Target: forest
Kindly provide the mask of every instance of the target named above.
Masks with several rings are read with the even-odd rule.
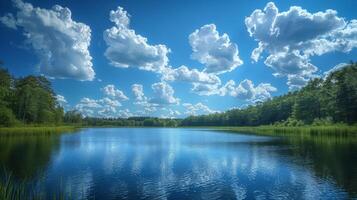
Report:
[[[275,97],[264,102],[260,102],[243,109],[233,109],[225,112],[199,116],[191,116],[184,119],[181,123],[182,126],[248,126],[267,125],[272,124],[284,126],[319,125],[327,125],[337,123],[353,124],[357,122],[357,64],[352,62],[347,66],[332,72],[323,77],[313,79],[308,82],[308,84],[299,90],[281,96]]]
[[[290,126],[315,125],[329,125],[337,123],[347,124],[351,125],[357,123],[357,64],[352,62],[349,65],[321,77],[310,80],[307,85],[299,90],[288,93],[284,95],[275,97],[263,102],[258,102],[245,108],[229,110],[225,112],[196,116],[192,116],[182,119],[164,119],[152,117],[108,118],[103,118],[83,117],[77,110],[70,110],[66,112],[56,101],[55,94],[51,86],[50,81],[43,76],[28,76],[20,78],[13,78],[6,69],[0,68],[0,125],[5,127],[27,125],[31,124],[44,125],[58,125],[97,126],[153,126],[160,127],[195,126],[252,126],[265,125]]]
[[[63,123],[64,109],[56,102],[55,94],[51,87],[51,83],[43,76],[27,76],[23,78],[14,79],[5,69],[0,69],[0,126],[18,126],[28,124],[49,124],[58,125]]]

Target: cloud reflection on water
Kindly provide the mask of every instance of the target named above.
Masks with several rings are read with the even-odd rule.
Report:
[[[188,198],[205,199],[284,198],[296,198],[304,196],[308,199],[321,198],[328,194],[331,198],[347,195],[339,190],[333,181],[324,180],[314,175],[308,167],[297,165],[292,157],[282,153],[287,151],[288,146],[283,144],[275,144],[275,139],[267,137],[242,135],[185,129],[88,129],[85,133],[63,136],[61,143],[61,149],[48,171],[48,179],[62,177],[64,185],[71,186],[72,197],[88,196],[95,196],[100,198],[163,199],[181,199]]]

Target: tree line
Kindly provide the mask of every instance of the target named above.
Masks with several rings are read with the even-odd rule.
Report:
[[[252,126],[273,124],[285,126],[294,126],[315,124],[318,125],[325,125],[335,123],[342,123],[353,124],[357,122],[357,64],[352,62],[350,64],[323,77],[310,80],[307,85],[299,90],[261,102],[243,109],[234,109],[221,113],[197,116],[191,116],[184,119],[180,124],[184,126]]]
[[[61,124],[63,121],[64,110],[57,102],[49,81],[43,76],[28,76],[15,79],[9,74],[7,70],[0,68],[0,126],[12,126],[24,124]]]
[[[182,119],[166,119],[151,117],[107,118],[83,117],[78,111],[74,110],[64,112],[64,109],[57,103],[55,95],[50,82],[43,76],[28,76],[20,78],[13,78],[6,69],[0,68],[0,126],[12,126],[24,124],[49,124],[53,125],[64,124],[74,124],[82,126],[144,126],[148,127],[153,126],[167,127],[188,126],[252,126],[272,124],[284,126],[294,126],[314,124],[323,125],[337,123],[342,123],[353,124],[357,122],[357,63],[352,63],[323,77],[310,80],[306,86],[297,91],[292,92],[240,109],[233,109],[225,112],[206,115],[192,116]]]

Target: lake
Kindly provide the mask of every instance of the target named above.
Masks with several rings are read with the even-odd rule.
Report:
[[[26,136],[0,137],[0,166],[17,181],[26,183],[29,188],[50,198],[57,194],[63,195],[70,199],[236,199],[342,199],[357,198],[357,143],[355,139],[348,138],[304,137],[277,137],[241,134],[204,129],[174,128],[87,128],[74,133],[46,136]]]

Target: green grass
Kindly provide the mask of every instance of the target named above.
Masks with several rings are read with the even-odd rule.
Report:
[[[0,199],[5,200],[19,200],[29,196],[28,192],[26,190],[26,185],[23,183],[19,184],[15,184],[13,181],[11,176],[7,176],[4,182],[0,182]]]
[[[256,134],[279,135],[315,135],[346,136],[357,136],[357,125],[352,126],[336,124],[337,125],[317,126],[300,126],[296,127],[280,126],[267,125],[263,126],[252,126],[236,127],[214,126],[194,127],[196,126],[184,127],[176,127],[179,128],[206,128],[210,129],[230,131],[234,132],[251,133]],[[81,126],[24,126],[22,127],[0,127],[0,136],[13,135],[47,135],[56,133],[71,132],[77,130]],[[139,127],[142,128],[151,128],[149,127]]]
[[[79,128],[72,126],[41,126],[37,127],[31,126],[26,126],[22,127],[1,127],[0,130],[0,136],[13,135],[47,135],[56,133],[69,132],[74,131]]]
[[[317,126],[309,126],[289,127],[277,126],[269,125],[264,126],[241,127],[214,127],[213,129],[230,131],[234,132],[251,133],[255,134],[278,135],[303,135],[332,136],[357,136],[357,126],[339,125]]]
[[[11,174],[6,174],[5,177],[4,181],[0,181],[0,200],[21,200],[25,199],[32,200],[41,200],[46,199],[46,193],[43,191],[38,191],[32,188],[34,187],[29,185],[24,182],[25,181],[21,182],[16,181],[12,178]],[[55,194],[54,194],[52,199],[55,200],[59,199],[60,200],[65,199],[64,194],[64,192],[59,192]]]

